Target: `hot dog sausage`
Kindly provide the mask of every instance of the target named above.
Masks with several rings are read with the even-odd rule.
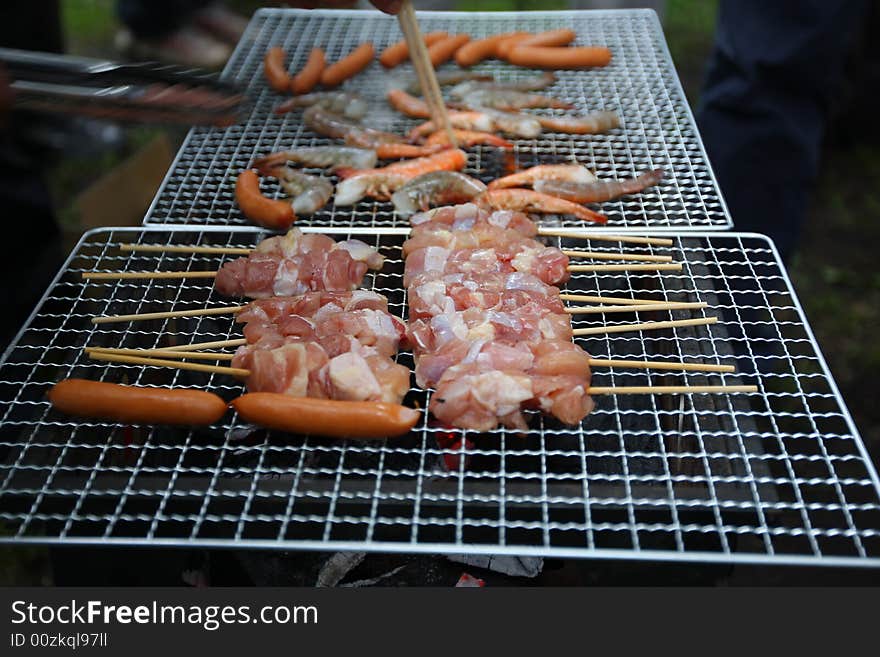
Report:
[[[525,47],[548,47],[565,46],[575,40],[576,36],[576,31],[569,29],[557,29],[543,32],[536,34],[516,43],[513,48]]]
[[[379,60],[382,65],[387,68],[393,68],[404,62],[409,56],[408,45],[404,39],[386,48],[380,55]],[[449,36],[446,32],[431,32],[424,35],[423,39],[426,46],[430,46],[439,41]]]
[[[463,34],[458,34],[446,38],[435,43],[428,48],[428,53],[432,64],[435,68],[452,58],[456,51],[470,40],[469,35]]]
[[[411,429],[422,415],[419,411],[401,405],[381,402],[362,402],[293,397],[278,393],[260,393],[247,393],[232,401],[231,405],[244,420],[268,428],[293,433],[318,435],[330,437],[371,439],[403,435]]]
[[[209,425],[216,423],[226,413],[227,403],[215,394],[199,390],[139,387],[79,379],[66,379],[54,385],[47,397],[54,407],[68,415],[126,423],[144,424]]]
[[[357,74],[369,65],[374,56],[374,48],[372,44],[368,42],[359,46],[347,56],[330,66],[325,68],[321,76],[321,81],[322,85],[329,87],[337,86],[347,79]]]
[[[306,63],[300,71],[292,79],[290,86],[290,90],[296,95],[305,94],[312,90],[319,82],[325,67],[325,56],[324,51],[320,48],[314,48],[311,51]]]
[[[508,37],[499,41],[496,46],[495,53],[495,57],[501,59],[506,59],[511,49],[520,43],[535,36],[534,34],[526,32],[518,32],[508,36]]]
[[[264,197],[260,190],[258,174],[251,170],[245,170],[237,177],[235,194],[238,205],[247,218],[264,227],[279,230],[286,230],[297,219],[290,202],[271,199]]]
[[[500,43],[512,37],[526,35],[530,33],[520,32],[511,32],[471,41],[462,46],[455,54],[455,59],[459,66],[466,67],[472,66],[488,58],[495,56],[498,47]]]
[[[290,89],[291,79],[284,64],[286,57],[285,51],[280,47],[272,47],[266,54],[264,60],[264,73],[270,86],[276,91],[280,93],[287,93]]]
[[[607,65],[611,60],[611,51],[604,47],[515,47],[509,52],[507,59],[510,63],[521,66],[533,68],[560,69],[574,69]]]

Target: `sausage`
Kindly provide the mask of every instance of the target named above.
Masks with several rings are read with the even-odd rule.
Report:
[[[322,85],[330,87],[337,86],[347,79],[357,74],[369,65],[374,56],[374,48],[371,42],[367,42],[359,46],[348,55],[334,64],[324,69],[321,78]]]
[[[285,51],[280,47],[272,47],[266,54],[264,60],[264,74],[270,86],[276,91],[280,93],[285,93],[289,91],[291,82],[291,78],[284,64],[286,57]]]
[[[47,395],[52,406],[69,415],[124,423],[143,424],[167,424],[192,426],[213,424],[219,421],[226,412],[227,403],[215,394],[200,390],[140,387],[78,379],[66,379],[54,385]]]
[[[446,38],[435,43],[428,48],[428,53],[432,64],[435,68],[452,58],[456,51],[470,40],[470,36],[465,34],[458,34]]]
[[[516,42],[513,46],[514,48],[525,47],[549,47],[566,46],[576,39],[576,31],[569,29],[559,29],[542,32],[534,35],[526,39]]]
[[[455,59],[458,65],[462,67],[470,67],[488,58],[495,56],[498,47],[500,43],[512,37],[523,35],[530,35],[526,32],[511,32],[496,35],[482,39],[472,40],[461,47],[455,54]]]
[[[291,433],[308,434],[339,438],[357,438],[366,439],[398,436],[406,433],[413,428],[422,414],[417,410],[393,403],[346,401],[294,397],[278,393],[257,392],[244,394],[230,403],[244,420],[267,428]]]
[[[407,60],[409,56],[408,45],[404,39],[386,48],[379,56],[379,60],[382,65],[387,68],[393,68]],[[423,39],[427,47],[449,36],[446,32],[439,31],[425,34]]]
[[[557,69],[574,69],[607,65],[611,60],[611,51],[604,47],[515,47],[508,55],[507,60],[515,65],[533,68]]]
[[[279,230],[287,230],[297,218],[289,202],[267,198],[260,191],[258,174],[251,170],[245,170],[237,177],[235,193],[236,200],[240,208],[247,218],[264,227]]]
[[[292,79],[290,85],[290,89],[294,95],[299,95],[307,93],[313,89],[319,82],[325,67],[325,54],[322,48],[313,48],[310,53],[305,65]]]
[[[495,57],[501,59],[506,59],[511,49],[520,43],[535,36],[534,34],[526,32],[519,32],[511,35],[507,38],[500,41],[497,45],[495,53]]]

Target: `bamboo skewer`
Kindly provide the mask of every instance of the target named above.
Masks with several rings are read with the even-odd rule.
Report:
[[[253,248],[231,247],[191,246],[156,245],[120,244],[120,250],[126,252],[161,252],[184,253],[246,255],[252,252]]]
[[[605,303],[613,305],[659,305],[667,302],[663,300],[645,299],[634,299],[623,297],[611,297],[562,293],[558,297],[564,301],[569,301],[589,303]],[[705,302],[679,302],[682,307],[698,308],[705,307]]]
[[[436,76],[420,31],[411,0],[403,0],[398,16],[398,20],[409,50],[411,60],[415,69],[423,95],[428,105],[436,128],[444,130],[452,147],[456,148],[458,144],[449,119]]]
[[[151,279],[172,279],[195,278],[213,278],[217,276],[217,271],[156,271],[154,272],[82,272],[82,278],[88,280],[102,280]]]
[[[664,238],[655,238],[631,236],[610,235],[593,233],[580,233],[549,228],[544,228],[538,227],[538,235],[585,240],[605,241],[662,246],[673,246],[673,240]]]
[[[247,340],[242,338],[218,341],[214,341],[181,345],[162,347],[163,351],[187,351],[241,346],[247,344]]]
[[[664,394],[677,393],[686,394],[709,393],[754,393],[758,392],[757,386],[751,385],[699,385],[695,386],[649,386],[591,387],[586,390],[590,395],[620,394]]]
[[[100,324],[133,321],[176,318],[183,317],[192,317],[211,316],[227,314],[235,314],[244,310],[247,306],[228,306],[221,307],[179,311],[171,311],[109,316],[94,317],[91,321],[95,324]]]
[[[114,362],[162,367],[170,367],[180,369],[245,377],[249,375],[250,371],[245,369],[219,366],[206,365],[181,361],[168,360],[144,357],[130,356],[120,354],[99,352],[88,353],[90,359],[106,362]]]
[[[656,262],[672,262],[672,256],[653,255],[649,254],[596,252],[571,250],[565,250],[561,251],[569,258],[588,258],[600,260],[636,260]]]
[[[117,354],[135,356],[161,357],[170,358],[209,360],[233,360],[234,354],[222,352],[190,351],[157,348],[157,349],[102,348],[103,347],[86,347],[85,350],[88,354],[99,353]]]
[[[577,307],[566,307],[565,312],[573,315],[590,314],[623,313],[621,312],[646,312],[662,310],[674,310],[700,308],[704,308],[709,305],[704,302],[694,304],[669,302],[670,303],[662,303],[638,305],[619,305],[599,306]]]
[[[591,265],[570,265],[566,268],[571,272],[594,272],[611,271],[615,272],[630,271],[680,271],[682,267],[681,263],[671,263],[669,264],[613,264]]]
[[[705,318],[639,323],[575,329],[571,332],[575,336],[598,335],[635,331],[652,330],[690,326],[697,326],[714,324],[718,321],[717,317],[707,317]]]
[[[735,373],[735,367],[730,365],[676,362],[605,359],[590,358],[589,362],[591,366],[600,367],[615,367],[633,369],[687,371],[730,373]]]

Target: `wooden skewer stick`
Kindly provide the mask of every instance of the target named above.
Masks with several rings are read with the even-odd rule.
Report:
[[[643,299],[634,299],[622,297],[609,297],[590,295],[586,295],[562,293],[558,297],[564,301],[568,301],[588,303],[605,303],[613,305],[659,305],[667,302],[663,300]],[[679,302],[685,307],[698,308],[705,307],[704,302]]]
[[[218,341],[213,341],[163,347],[161,348],[166,351],[190,351],[199,350],[241,346],[247,344],[247,340],[242,337],[237,339],[230,339]]]
[[[398,16],[398,20],[408,46],[410,57],[416,71],[422,92],[431,112],[431,116],[436,128],[444,130],[453,148],[457,147],[457,141],[450,122],[435,73],[420,31],[411,0],[403,0]]]
[[[627,360],[605,359],[589,358],[590,366],[601,367],[613,367],[635,369],[662,370],[687,371],[717,372],[722,373],[731,373],[735,372],[735,367],[728,365],[676,362]]]
[[[680,271],[682,267],[681,263],[671,263],[669,264],[619,264],[591,265],[569,265],[567,269],[572,272],[600,272],[607,271],[611,272],[626,271]]]
[[[671,302],[667,303],[662,303],[639,305],[620,305],[598,306],[574,307],[566,307],[565,312],[573,315],[588,314],[598,314],[631,312],[646,312],[662,310],[677,310],[684,309],[705,308],[709,304],[702,302],[693,304],[689,303],[680,303]]]
[[[82,278],[88,280],[110,280],[133,279],[172,279],[195,278],[213,278],[217,276],[217,271],[156,271],[154,272],[82,272]]]
[[[250,248],[229,247],[191,246],[157,245],[121,244],[119,250],[127,252],[162,252],[185,253],[214,254],[247,255],[254,250]]]
[[[223,307],[178,311],[159,312],[135,314],[111,316],[101,316],[92,318],[92,323],[97,324],[173,318],[211,316],[227,314],[235,314],[242,311],[247,306],[230,306]]]
[[[245,369],[220,366],[206,365],[181,361],[168,360],[100,352],[88,353],[90,359],[107,362],[114,362],[181,369],[243,377],[249,376],[250,371]]]
[[[654,238],[630,236],[611,235],[592,233],[583,233],[547,228],[538,227],[538,234],[544,236],[550,236],[575,239],[629,243],[662,246],[673,246],[673,240],[664,238]]]
[[[649,254],[625,253],[595,252],[571,250],[562,250],[563,253],[570,258],[588,258],[600,260],[636,260],[656,262],[672,262],[672,256],[653,255]]]
[[[651,330],[689,326],[695,326],[715,324],[719,319],[716,317],[708,317],[704,318],[640,323],[573,329],[573,336],[599,335],[613,333],[636,331]]]
[[[137,356],[160,357],[171,358],[207,360],[232,360],[235,354],[219,352],[191,351],[156,349],[101,348],[99,347],[86,347],[85,351],[89,354],[97,353],[114,354]]]
[[[697,386],[656,386],[591,387],[586,391],[592,395],[621,394],[661,394],[680,393],[684,394],[707,393],[753,393],[758,392],[757,386],[751,385],[701,385]]]

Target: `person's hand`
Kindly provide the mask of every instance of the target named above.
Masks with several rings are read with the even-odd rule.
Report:
[[[402,0],[371,0],[371,2],[376,8],[385,13],[395,15],[401,10]]]

